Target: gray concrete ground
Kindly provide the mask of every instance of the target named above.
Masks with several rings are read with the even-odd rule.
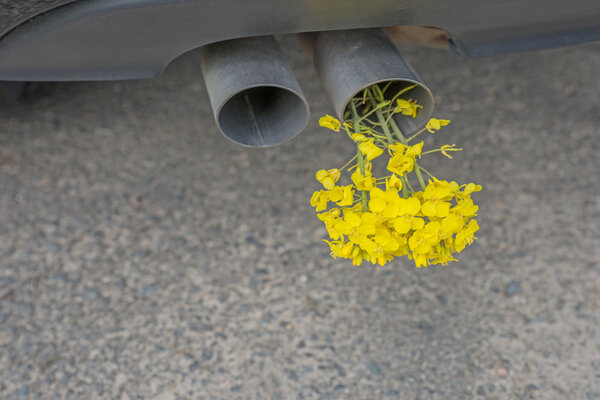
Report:
[[[147,81],[56,84],[42,87],[41,99],[0,115],[0,398],[5,399],[485,399],[600,399],[600,176],[600,47],[596,45],[477,60],[463,59],[442,51],[408,48],[407,55],[437,95],[438,115],[454,120],[435,143],[457,143],[466,149],[451,161],[431,157],[429,167],[444,177],[481,182],[479,240],[453,265],[419,270],[403,260],[382,268],[329,259],[322,228],[309,205],[315,168],[339,166],[352,151],[351,146],[316,125],[317,117],[332,110],[311,68],[292,39],[283,40],[314,112],[306,132],[284,146],[263,150],[246,150],[227,141],[217,133],[199,72],[197,51],[177,60],[160,80]]]

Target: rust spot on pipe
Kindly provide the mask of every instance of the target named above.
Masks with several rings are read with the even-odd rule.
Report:
[[[448,49],[448,44],[450,37],[448,33],[442,29],[422,26],[397,26],[385,28],[386,32],[395,43],[406,43],[442,49]]]

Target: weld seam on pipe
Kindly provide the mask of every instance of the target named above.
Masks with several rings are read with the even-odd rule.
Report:
[[[254,147],[262,147],[278,145],[298,135],[305,127],[309,118],[308,104],[300,87],[277,42],[273,36],[263,36],[229,40],[208,45],[202,49],[201,67],[215,120],[221,132],[232,141],[245,146]]]

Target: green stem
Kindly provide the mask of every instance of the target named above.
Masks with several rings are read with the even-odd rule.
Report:
[[[393,144],[394,142],[392,136],[385,118],[383,114],[380,109],[376,108],[376,104],[374,100],[371,100],[371,104],[375,109],[375,113],[383,130],[385,135],[389,142],[389,144]]]
[[[414,169],[418,179],[420,185],[423,190],[427,189],[426,188],[426,184],[425,186],[424,180],[420,171],[421,169],[421,167],[419,167],[415,159],[415,164],[414,162],[415,167]]]
[[[357,152],[358,162],[361,174],[364,176],[365,174],[365,164],[364,157],[357,144]]]
[[[355,155],[354,157],[347,162],[344,166],[339,169],[341,171],[342,171],[350,164],[355,160],[356,160],[358,155]]]
[[[440,147],[439,149],[435,149],[431,150],[421,153],[421,156],[424,155],[437,152],[441,152],[442,150]],[[447,152],[452,151],[461,151],[464,149],[460,148],[447,148],[443,150]]]
[[[408,195],[407,184],[407,179],[403,176],[401,177],[402,185],[402,190],[403,198],[405,198],[405,199],[409,197]]]
[[[393,119],[391,121],[390,119],[390,124],[394,132],[398,137],[403,144],[407,145],[407,142],[404,136],[397,125]],[[418,165],[417,161],[415,159],[414,163],[415,167],[414,169],[417,176],[417,178],[422,189],[425,190],[426,186]]]
[[[359,116],[355,106],[354,101],[350,102],[353,118],[354,129],[356,133],[360,133]],[[365,176],[365,164],[363,155],[359,148],[359,146],[357,143],[357,154],[361,175]],[[363,212],[366,212],[368,210],[367,195],[366,191],[361,191],[361,200],[363,208]]]
[[[369,120],[371,119],[366,118],[363,120],[367,122],[371,125],[375,126],[379,126],[382,124]]]
[[[343,127],[346,132],[347,136],[352,140],[352,134],[349,129],[347,125],[345,124],[344,123]]]
[[[424,152],[421,153],[421,156],[428,154],[434,153],[436,152],[440,152],[441,150],[441,148],[437,149],[435,149]]]
[[[391,86],[393,82],[394,84],[394,81],[390,81],[384,86],[385,87],[381,90],[384,95],[385,93],[390,86]]]
[[[413,193],[415,192],[409,181],[407,175],[406,177],[405,175],[404,180],[409,190]]]
[[[364,120],[373,113],[377,111],[377,109],[381,109],[381,107],[376,107],[378,108],[373,107],[375,108],[369,111],[365,114],[360,117],[359,120],[360,121]]]
[[[377,84],[370,86],[371,92],[373,95],[379,102],[383,102],[384,101],[384,97],[383,93]]]
[[[418,166],[418,169],[421,170],[430,176],[431,178],[436,179],[429,171],[424,168],[420,166]]]
[[[407,141],[394,120],[395,119],[390,119],[389,124],[396,135],[402,144],[407,145]]]
[[[408,137],[407,141],[410,141],[418,136],[426,130],[426,128],[423,128],[423,129],[414,134],[409,138]]]

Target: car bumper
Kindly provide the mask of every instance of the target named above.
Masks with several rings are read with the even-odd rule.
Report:
[[[24,22],[23,13],[30,16],[34,7],[12,18],[2,15],[4,33],[0,40],[0,80],[98,80],[147,78],[159,75],[173,59],[188,51],[210,43],[240,37],[328,30],[406,25],[437,27],[449,33],[451,46],[457,53],[468,56],[483,56],[569,45],[600,40],[600,3],[596,0],[573,0],[567,7],[562,0],[516,0],[504,1],[458,0],[441,2],[433,0],[410,1],[370,0],[252,0],[88,0],[75,2],[55,1],[44,2],[55,7]]]

